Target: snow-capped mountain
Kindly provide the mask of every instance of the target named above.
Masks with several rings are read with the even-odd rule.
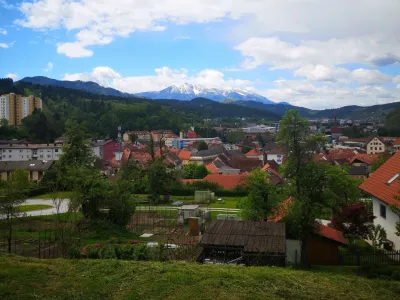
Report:
[[[135,95],[138,96],[145,97],[153,99],[174,99],[187,101],[199,97],[201,97],[220,102],[229,99],[247,101],[249,100],[261,102],[265,104],[275,104],[275,103],[260,95],[244,89],[224,89],[208,88],[201,85],[194,85],[186,83],[180,85],[173,85],[160,91],[150,92],[144,92]]]

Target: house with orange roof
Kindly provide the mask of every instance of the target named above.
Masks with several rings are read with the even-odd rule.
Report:
[[[381,157],[381,155],[379,154],[357,154],[353,156],[350,161],[350,164],[354,166],[365,166],[365,165],[369,166],[377,159]]]
[[[374,220],[374,225],[381,225],[386,230],[388,243],[387,244],[397,250],[400,250],[400,237],[396,235],[395,227],[397,222],[400,222],[400,218],[398,210],[400,210],[400,152],[396,152],[393,156],[388,159],[383,165],[370,175],[371,176],[360,185],[361,190],[372,196],[373,209],[373,213],[376,217]]]
[[[256,149],[252,149],[246,153],[245,154],[246,157],[250,159],[257,159],[261,161],[264,161],[264,156],[261,150]]]
[[[393,147],[395,151],[396,151],[400,150],[400,138],[397,138],[393,143]]]
[[[346,241],[342,232],[328,226],[317,223],[316,222],[314,232],[308,237],[307,254],[309,264],[326,265],[335,265],[339,264],[340,259],[339,246],[346,246]],[[268,218],[268,221],[273,222],[282,222],[288,214],[290,207],[294,204],[295,198],[291,197],[283,201],[275,211],[273,215]],[[287,245],[293,244],[297,240],[287,240]],[[300,257],[301,249],[299,243],[298,257]],[[287,256],[294,256],[290,254],[290,249],[287,249]]]
[[[177,155],[178,155],[178,156],[182,163],[182,165],[185,165],[189,163],[191,156],[191,151],[184,150],[180,150]]]
[[[393,148],[393,141],[390,139],[382,137],[374,137],[368,142],[366,146],[368,155],[369,154],[375,154],[380,153],[391,152]]]

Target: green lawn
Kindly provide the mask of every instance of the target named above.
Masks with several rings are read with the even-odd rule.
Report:
[[[48,209],[54,207],[51,205],[47,205],[39,204],[37,205],[22,205],[18,206],[18,210],[21,212],[26,212],[38,210]]]
[[[0,299],[155,299],[189,299],[193,300],[200,299],[228,299],[232,300],[241,299],[340,299],[398,299],[400,292],[400,282],[368,279],[354,275],[355,267],[321,267],[308,272],[289,268],[224,266],[220,265],[204,265],[180,262],[143,262],[108,260],[66,260],[58,259],[44,260],[7,256],[0,256]]]
[[[62,192],[48,193],[44,194],[33,197],[32,199],[53,199],[54,196],[58,198],[71,198],[72,194],[72,192],[64,191],[60,191]]]

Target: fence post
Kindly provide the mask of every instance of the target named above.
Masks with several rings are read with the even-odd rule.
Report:
[[[41,252],[40,237],[40,230],[38,233],[38,256],[39,260],[41,257],[40,250]]]

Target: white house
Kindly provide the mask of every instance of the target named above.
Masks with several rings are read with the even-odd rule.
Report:
[[[4,144],[0,145],[0,161],[19,161],[42,160],[58,160],[60,155],[62,154],[62,144],[52,143],[50,144]]]
[[[388,245],[392,244],[395,250],[400,250],[400,237],[396,235],[396,223],[400,221],[399,211],[400,207],[400,152],[396,152],[393,156],[360,185],[360,189],[371,195],[373,200],[373,213],[375,217],[374,222],[375,225],[381,225],[386,231],[387,235]]]
[[[384,140],[384,138],[378,137],[374,137],[368,142],[366,146],[367,148],[367,154],[375,154],[382,153],[386,152],[391,151],[392,142],[389,140]]]
[[[269,151],[266,151],[266,159],[269,160],[273,160],[280,165],[283,163],[285,156],[286,152],[285,149],[281,148],[276,148]]]

